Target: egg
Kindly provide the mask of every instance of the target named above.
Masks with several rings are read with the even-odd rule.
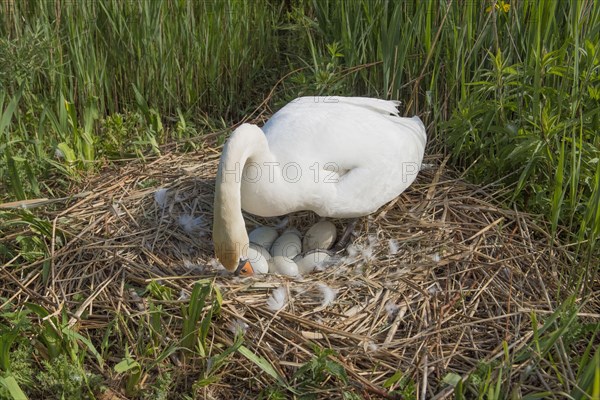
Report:
[[[279,256],[274,256],[269,263],[269,272],[289,276],[299,276],[299,269],[295,262],[291,259],[287,257]]]
[[[317,266],[321,265],[327,261],[331,258],[330,254],[326,251],[322,250],[314,250],[309,252],[302,256],[302,255],[297,256],[294,260],[296,263],[300,274],[306,274],[314,271]]]
[[[260,226],[255,229],[248,234],[250,242],[261,246],[265,248],[265,249],[269,249],[277,238],[278,234],[275,228],[264,226]]]
[[[255,250],[261,254],[266,260],[269,260],[271,257],[271,255],[267,249],[260,245],[254,243],[250,243],[249,246],[251,248]]]
[[[271,248],[271,254],[273,257],[280,256],[286,257],[292,259],[301,252],[301,240],[299,234],[293,231],[286,231],[274,242]]]
[[[336,238],[336,227],[332,222],[326,221],[320,221],[309,229],[303,239],[303,251],[306,252],[317,249],[329,249],[333,244]]]
[[[245,276],[256,274],[264,274],[269,271],[269,267],[268,260],[271,258],[267,250],[258,245],[253,243],[247,248],[246,253],[247,259],[251,266],[250,270],[243,269],[240,271],[240,275]]]

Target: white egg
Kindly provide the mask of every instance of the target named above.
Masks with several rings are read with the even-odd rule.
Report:
[[[268,260],[270,257],[266,249],[265,249],[260,246],[253,244],[246,249],[246,255],[247,259],[250,263],[255,274],[263,274],[269,272],[269,267]]]
[[[309,229],[303,239],[303,251],[306,252],[317,249],[329,249],[333,244],[336,238],[336,227],[331,221],[320,221]]]
[[[269,263],[270,268],[269,272],[289,276],[299,276],[299,269],[295,262],[291,259],[286,257],[278,256],[274,256]]]
[[[330,254],[328,252],[321,250],[315,250],[307,253],[303,256],[299,256],[294,259],[297,265],[300,274],[306,274],[314,271],[316,267],[322,265],[331,258]]]
[[[262,256],[267,260],[271,259],[271,255],[267,249],[262,246],[251,242],[249,245],[249,247],[261,253]]]
[[[291,227],[287,229],[282,233],[293,233],[297,235],[298,237],[302,237],[302,235],[300,231],[297,228]]]
[[[301,252],[301,241],[300,237],[296,232],[292,231],[286,231],[274,242],[271,248],[271,254],[273,257],[280,256],[286,257],[292,259]]]
[[[277,238],[278,234],[275,228],[264,226],[260,226],[249,233],[249,240],[250,242],[261,246],[265,248],[265,249],[269,249]]]

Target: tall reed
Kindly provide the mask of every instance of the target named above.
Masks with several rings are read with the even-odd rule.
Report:
[[[314,1],[312,10],[317,25],[306,42],[314,43],[312,59],[327,59],[327,43],[339,43],[342,67],[368,66],[344,78],[344,92],[404,100],[407,114],[419,113],[428,124],[432,147],[450,153],[455,164],[469,169],[471,178],[481,182],[491,182],[504,177],[504,183],[514,187],[513,195],[507,201],[545,215],[553,234],[571,231],[573,239],[594,246],[600,232],[599,171],[600,143],[599,128],[600,70],[600,7],[596,1],[565,2],[557,0],[507,2],[446,1],[430,2],[390,2],[382,0],[344,1]]]
[[[21,46],[24,41],[34,41],[38,67],[33,72],[21,71],[24,77],[10,83],[8,77],[2,81],[9,89],[26,82],[32,93],[44,98],[55,99],[62,95],[68,100],[82,105],[94,102],[103,114],[120,112],[136,104],[135,87],[151,105],[166,115],[176,115],[176,109],[240,118],[265,88],[261,83],[276,65],[277,42],[274,29],[280,10],[264,2],[242,2],[234,0],[206,1],[125,1],[73,2],[57,0],[44,2],[30,1],[4,3],[2,8],[0,33],[12,46]],[[6,60],[19,68],[26,69],[32,58],[26,54],[14,54],[15,59]]]
[[[40,176],[48,163],[65,173],[84,166],[103,153],[103,139],[97,123],[110,116],[132,110],[143,115],[150,133],[141,134],[156,153],[156,138],[164,122],[191,121],[206,116],[230,121],[239,119],[260,102],[278,78],[301,67],[301,71],[290,74],[275,99],[276,106],[299,94],[368,95],[402,100],[405,114],[420,114],[429,127],[431,149],[451,154],[454,165],[468,169],[471,179],[487,183],[504,177],[504,183],[514,188],[512,197],[499,199],[545,215],[553,234],[563,234],[593,248],[600,232],[599,185],[599,80],[600,6],[594,0],[582,0],[574,3],[557,0],[473,1],[299,0],[282,4],[231,0],[205,1],[127,1],[72,2],[58,1],[4,2],[0,8],[0,73],[5,155],[0,172],[9,181],[12,194],[22,198],[40,192]],[[74,151],[72,159],[57,163],[52,152],[61,145]],[[30,157],[47,160],[37,165],[23,162]],[[14,103],[20,112],[10,112]]]

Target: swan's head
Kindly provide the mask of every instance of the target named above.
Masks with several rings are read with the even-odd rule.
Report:
[[[249,245],[249,241],[245,226],[242,225],[235,228],[226,229],[222,221],[217,218],[214,222],[213,229],[213,239],[216,257],[228,271],[241,273],[244,268],[248,269],[247,262],[247,256],[244,251]]]

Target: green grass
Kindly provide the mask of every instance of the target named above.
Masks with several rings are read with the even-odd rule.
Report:
[[[514,196],[504,201],[543,215],[551,224],[553,233],[583,244],[582,252],[592,250],[600,232],[599,150],[600,62],[599,34],[600,8],[596,2],[522,1],[495,9],[486,2],[390,2],[373,0],[296,2],[286,6],[221,0],[212,2],[94,2],[73,6],[51,2],[4,2],[0,28],[0,126],[2,157],[0,175],[11,198],[23,199],[53,192],[56,173],[74,179],[106,158],[142,157],[159,152],[159,145],[173,139],[186,140],[200,135],[212,126],[239,120],[253,109],[281,76],[300,67],[304,69],[289,76],[283,90],[276,92],[276,106],[300,94],[318,93],[373,96],[403,100],[406,114],[419,113],[428,124],[432,147],[452,155],[454,165],[469,169],[469,178],[482,183],[505,177],[504,183],[515,186]]]
[[[599,222],[600,210],[598,178],[600,149],[599,123],[600,101],[600,33],[597,27],[600,20],[600,7],[597,2],[527,1],[515,2],[510,8],[487,11],[488,2],[382,2],[370,1],[321,1],[313,3],[319,29],[306,35],[315,60],[327,56],[326,44],[336,42],[344,67],[380,62],[376,66],[360,70],[338,81],[339,93],[353,93],[400,99],[406,102],[407,114],[418,113],[431,125],[430,132],[435,147],[451,154],[455,165],[469,169],[471,179],[483,183],[506,177],[504,183],[515,186],[514,197],[506,200],[530,211],[541,213],[551,224],[553,234],[568,232],[569,239],[585,243],[588,249],[593,248],[600,232]],[[311,65],[317,77],[320,71],[318,61]]]
[[[511,2],[471,1],[298,0],[282,4],[276,2],[208,1],[112,1],[84,2],[8,0],[0,4],[0,202],[68,194],[71,183],[79,181],[107,161],[160,155],[160,145],[176,141],[185,152],[200,147],[203,134],[227,127],[253,111],[280,78],[288,75],[273,96],[274,109],[300,94],[365,95],[403,100],[403,113],[420,115],[429,127],[429,151],[451,155],[451,164],[479,184],[501,180],[513,195],[498,199],[508,206],[539,214],[548,224],[551,236],[573,246],[574,268],[560,273],[567,288],[581,288],[584,295],[596,280],[600,215],[600,6],[597,1],[524,0]],[[3,314],[0,352],[2,371],[0,397],[16,394],[20,386],[39,396],[24,373],[9,374],[11,361],[5,352],[14,348],[28,351],[14,336],[15,331],[38,335],[52,362],[71,364],[86,378],[84,354],[94,354],[92,342],[72,332],[58,319],[52,326],[37,320],[44,312],[37,308],[24,317]],[[551,320],[552,329],[531,340],[528,356],[540,357],[539,368],[553,368],[564,377],[565,391],[575,398],[586,398],[578,387],[598,394],[599,353],[594,348],[598,326],[583,329],[591,338],[572,372],[565,362],[577,352],[556,342],[577,319],[556,318]],[[1,213],[0,235],[19,225],[21,231],[10,243],[0,243],[0,260],[25,265],[48,257],[52,224],[26,212]],[[448,379],[466,393],[485,392],[491,399],[510,392],[503,377],[519,354],[485,366],[467,381]],[[209,350],[204,345],[212,315],[186,306],[180,310],[185,321],[180,345],[199,358],[207,360]],[[123,352],[117,373],[124,375],[126,392],[135,394],[142,371],[155,367],[144,362],[148,350],[141,345]],[[164,360],[176,350],[157,342],[164,310],[156,303],[143,330],[155,342],[152,357]],[[57,383],[44,386],[66,397],[83,395],[59,384],[67,367],[38,363],[34,367],[49,373],[39,379]],[[329,367],[338,380],[345,376],[319,354],[302,372],[307,384],[318,381]],[[169,371],[162,371],[153,390],[158,399],[169,387]],[[114,322],[120,338],[137,336],[127,321]],[[201,300],[216,295],[209,286],[198,287],[193,294]],[[244,348],[240,342],[223,351],[221,361]],[[158,286],[147,289],[154,296],[174,297]],[[219,378],[207,372],[197,383],[197,388]],[[271,394],[285,393],[285,385],[274,386]],[[94,356],[99,364],[109,344]],[[96,391],[91,375],[87,387]],[[389,387],[399,386],[401,375]],[[48,265],[41,279],[48,279]]]
[[[60,2],[4,2],[0,32],[3,38],[2,47],[7,57],[3,60],[2,82],[12,93],[24,84],[32,95],[31,102],[64,97],[78,105],[80,112],[86,105],[94,104],[103,115],[126,110],[137,102],[136,90],[165,116],[175,116],[178,108],[184,111],[192,109],[229,117],[238,117],[244,114],[255,94],[255,85],[273,66],[277,41],[273,29],[280,11],[263,2],[212,1],[204,2],[105,1],[76,5]]]

